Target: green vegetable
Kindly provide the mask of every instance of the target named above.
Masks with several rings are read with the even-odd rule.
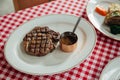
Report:
[[[110,25],[110,32],[113,34],[120,34],[120,25]]]

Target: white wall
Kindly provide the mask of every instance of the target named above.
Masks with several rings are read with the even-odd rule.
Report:
[[[0,16],[13,12],[14,12],[14,9],[13,0],[0,0]]]

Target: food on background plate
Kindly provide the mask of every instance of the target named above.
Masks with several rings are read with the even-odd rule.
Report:
[[[101,6],[97,6],[95,9],[95,11],[99,14],[103,16],[106,16],[107,15],[107,11],[102,7]]]
[[[24,38],[22,44],[23,42],[23,47],[26,53],[34,56],[43,56],[51,52],[55,49],[57,44],[59,40],[60,35],[59,32],[56,32],[52,30],[45,26],[46,27],[42,27],[38,26],[36,27],[28,33],[26,34]]]
[[[120,11],[114,11],[112,12],[107,14],[107,16],[105,18],[105,22],[104,23],[108,25],[120,25]]]
[[[110,5],[108,11],[109,13],[115,11],[120,11],[120,5],[118,4],[113,3],[111,4]]]
[[[120,34],[120,5],[118,4],[113,3],[109,6],[108,11],[108,12],[105,18],[104,23],[110,27],[110,32],[113,34]]]
[[[108,13],[105,18],[105,24],[109,24],[107,25],[112,24],[116,24],[120,25],[120,5],[118,4],[112,4],[109,6]]]

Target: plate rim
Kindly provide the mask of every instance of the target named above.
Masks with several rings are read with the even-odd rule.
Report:
[[[45,15],[38,17],[32,19],[25,22],[20,25],[19,26],[20,27],[15,27],[17,28],[11,33],[10,34],[6,41],[4,49],[4,52],[5,58],[8,63],[9,64],[15,69],[23,73],[35,75],[51,75],[61,73],[69,70],[73,68],[74,67],[79,64],[81,64],[87,57],[89,57],[89,56],[92,52],[94,48],[96,45],[97,40],[97,36],[96,31],[91,23],[89,23],[89,21],[85,20],[87,19],[81,18],[85,21],[86,21],[86,23],[90,25],[90,26],[94,32],[94,35],[95,39],[94,44],[89,52],[89,53],[86,57],[86,58],[85,57],[82,61],[78,61],[80,62],[75,64],[77,65],[75,65],[72,65],[70,68],[66,69],[63,70],[59,72],[47,73],[41,74],[43,73],[36,73],[28,72],[23,70],[17,69],[19,68],[11,64],[11,62],[7,59],[7,55],[5,54],[6,52],[6,46],[8,42],[9,38],[10,40],[11,35],[13,35],[16,30],[20,28],[21,25],[23,25],[27,23],[32,20],[34,20],[34,19],[48,16],[55,15],[68,16],[73,16],[77,18],[79,18],[77,16],[66,14],[48,14],[50,15]]]

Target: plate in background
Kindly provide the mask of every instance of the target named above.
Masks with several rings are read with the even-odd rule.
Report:
[[[100,80],[120,80],[120,57],[117,57],[115,58],[109,62],[108,63],[103,70],[100,77]]]
[[[87,15],[88,17],[91,22],[95,27],[96,28],[101,32],[107,36],[111,38],[116,40],[120,40],[120,34],[115,35],[111,33],[110,32],[110,28],[102,23],[104,23],[104,20],[105,16],[101,16],[101,15],[95,12],[95,9],[97,5],[99,5],[103,7],[107,10],[109,5],[112,3],[116,3],[120,4],[120,0],[91,0],[88,2],[87,9],[86,8]]]

